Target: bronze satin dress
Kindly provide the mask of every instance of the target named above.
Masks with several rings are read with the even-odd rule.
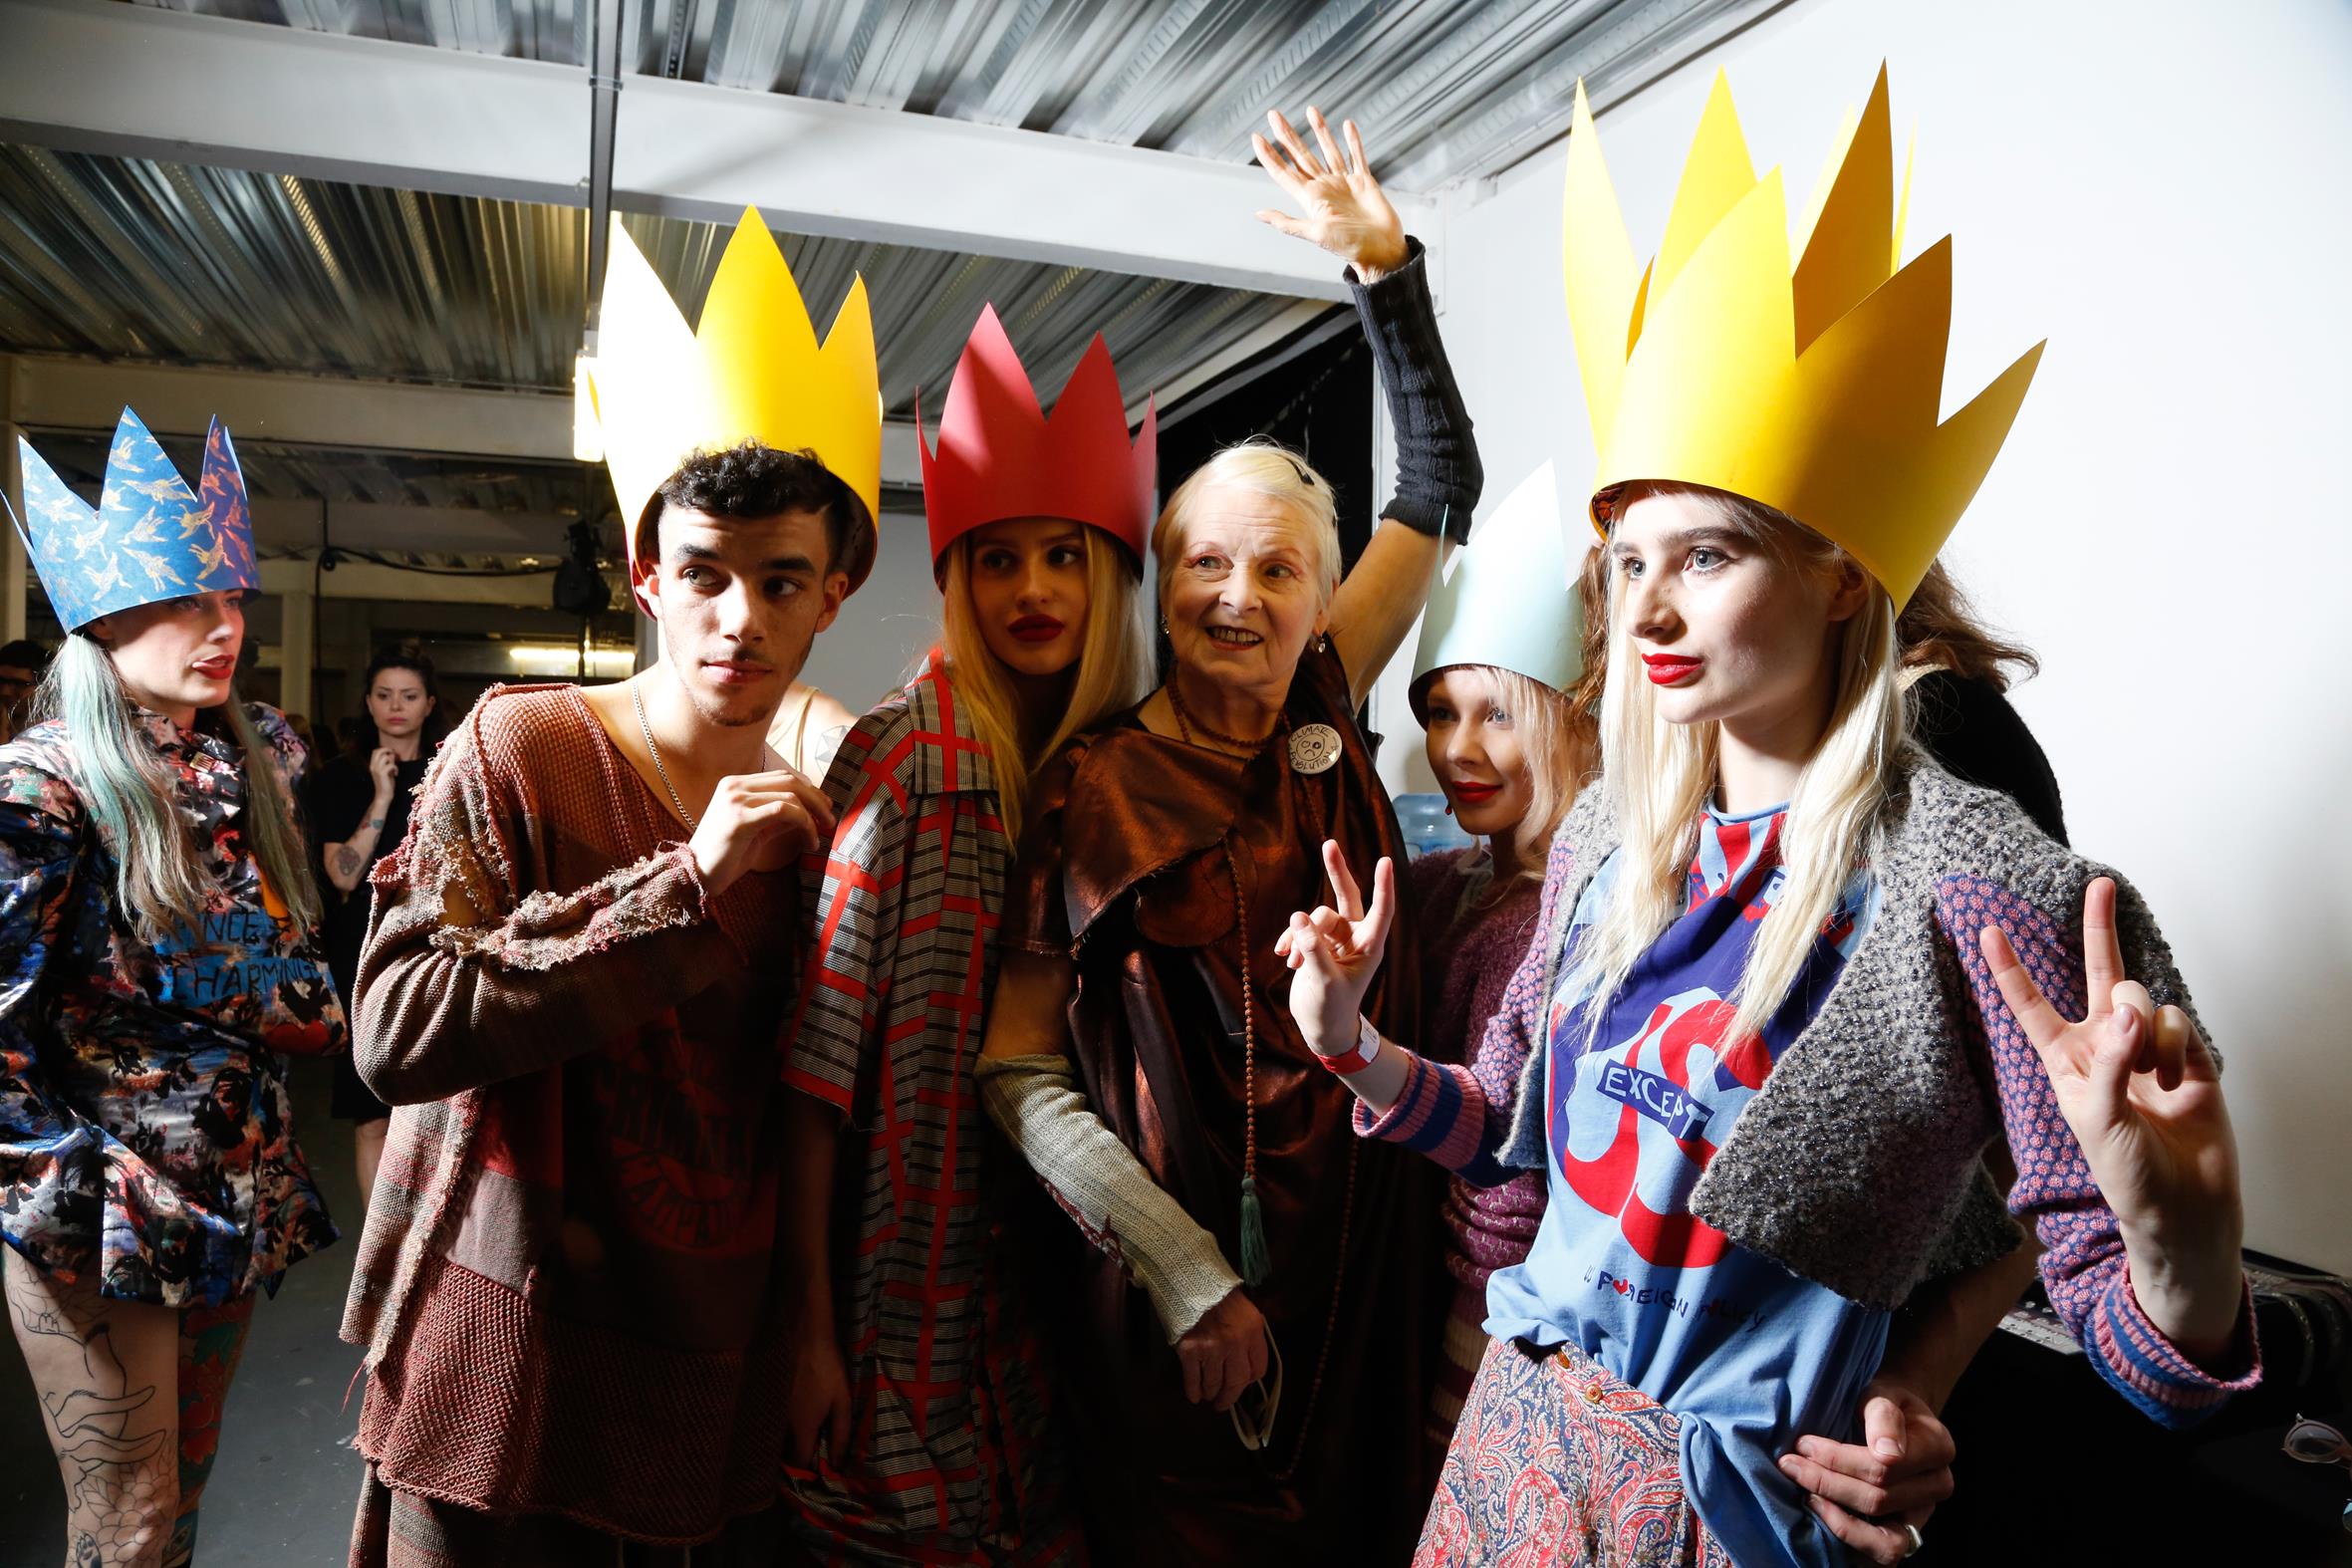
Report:
[[[1319,834],[1335,837],[1366,890],[1381,855],[1395,859],[1401,891],[1406,850],[1333,653],[1309,653],[1296,673],[1285,715],[1293,727],[1327,723],[1344,737],[1340,762],[1321,775],[1294,774],[1283,738],[1249,759],[1151,733],[1134,709],[1074,743],[1039,775],[1007,922],[1029,950],[1075,959],[1078,983],[1069,1009],[1073,1058],[1095,1111],[1239,1267],[1239,1206],[1247,1138],[1238,875],[1255,999],[1256,1173],[1271,1265],[1267,1279],[1247,1292],[1271,1326],[1286,1378],[1269,1447],[1245,1449],[1227,1416],[1183,1399],[1179,1363],[1148,1298],[1107,1254],[1073,1245],[1061,1338],[1097,1558],[1121,1564],[1405,1562],[1432,1490],[1418,1434],[1442,1298],[1438,1168],[1399,1146],[1356,1138],[1351,1092],[1311,1054],[1286,1008],[1290,974],[1272,946],[1293,913],[1327,902]],[[1409,911],[1401,910],[1365,1012],[1394,1039],[1417,1018],[1419,962]]]

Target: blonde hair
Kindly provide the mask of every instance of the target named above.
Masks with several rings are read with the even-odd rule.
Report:
[[[1492,683],[1496,702],[1510,717],[1530,783],[1529,806],[1510,836],[1510,850],[1522,877],[1542,880],[1550,843],[1580,790],[1598,766],[1598,736],[1593,717],[1576,707],[1573,695],[1498,664],[1444,665],[1429,674],[1430,679],[1449,668],[1474,671]],[[1427,699],[1417,683],[1415,705],[1427,729]]]
[[[1059,716],[1024,713],[1008,672],[986,646],[971,599],[970,581],[974,536],[968,532],[953,541],[944,556],[942,643],[956,698],[976,737],[988,751],[995,773],[1000,817],[1008,840],[1019,843],[1030,776],[1073,736],[1142,699],[1150,688],[1151,656],[1139,566],[1126,550],[1092,527],[1083,527],[1088,593],[1088,619],[1068,698]]]
[[[1162,510],[1151,538],[1157,564],[1162,609],[1180,561],[1187,531],[1211,490],[1230,489],[1275,499],[1286,504],[1307,531],[1321,608],[1327,608],[1341,578],[1343,559],[1336,521],[1336,498],[1331,485],[1302,458],[1264,437],[1221,448],[1178,485]]]
[[[1835,690],[1827,729],[1796,780],[1779,840],[1784,879],[1778,898],[1761,922],[1731,998],[1735,1009],[1726,1042],[1756,1031],[1786,1000],[1857,867],[1880,858],[1887,771],[1906,735],[1892,600],[1874,582],[1861,611],[1840,625],[1833,650]],[[1585,937],[1574,975],[1578,990],[1594,999],[1587,1011],[1588,1039],[1597,1041],[1606,1002],[1620,991],[1636,961],[1685,909],[1688,867],[1697,847],[1699,819],[1716,782],[1718,735],[1715,723],[1670,724],[1656,716],[1654,687],[1643,677],[1622,617],[1625,582],[1612,566],[1609,598],[1608,668],[1600,712],[1606,789],[1622,835],[1614,893]],[[1678,495],[1710,513],[1714,521],[1796,571],[1827,575],[1844,570],[1846,552],[1784,515],[1739,497],[1690,486],[1658,484],[1642,487],[1646,493]]]
[[[1510,839],[1522,876],[1543,879],[1548,847],[1597,760],[1597,735],[1592,721],[1576,709],[1570,696],[1542,682],[1499,666],[1481,666],[1492,680],[1505,711],[1510,714],[1530,780],[1529,806]]]

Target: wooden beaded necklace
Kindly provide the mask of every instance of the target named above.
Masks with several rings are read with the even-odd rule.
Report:
[[[1258,1286],[1271,1269],[1256,1182],[1254,992],[1248,913],[1229,832],[1220,842],[1234,896],[1244,1030],[1244,1098],[1245,1132],[1240,1216],[1241,1274],[1245,1285]],[[1351,1136],[1338,1244],[1339,1257],[1316,1365],[1289,1463],[1273,1474],[1276,1481],[1287,1481],[1303,1458],[1306,1436],[1319,1400],[1344,1287],[1361,1141]],[[1226,735],[1200,724],[1199,733],[1252,759],[1290,732],[1290,722],[1286,711],[1270,734],[1254,741]],[[1179,694],[1174,677],[1165,685],[1180,734],[1187,744],[1197,745],[1195,725]],[[1317,854],[1328,835],[1320,801],[1310,787],[1302,797],[1313,826]],[[1295,769],[1284,768],[1281,775],[1288,781],[1301,777]]]

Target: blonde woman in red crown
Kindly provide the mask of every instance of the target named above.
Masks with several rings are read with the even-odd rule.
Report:
[[[818,1561],[1054,1563],[1084,1560],[1031,1310],[999,1245],[1000,1183],[1027,1176],[998,1169],[971,1078],[995,971],[995,934],[1032,769],[1075,733],[1136,702],[1149,686],[1150,651],[1141,598],[1142,549],[1155,504],[1156,418],[1131,439],[1116,370],[1098,334],[1047,417],[994,308],[983,309],[949,387],[936,449],[922,456],[930,545],[943,598],[941,639],[905,684],[850,727],[825,782],[840,815],[816,897],[814,949],[788,1044],[800,1177],[793,1221],[807,1299],[785,1489],[796,1539]]]

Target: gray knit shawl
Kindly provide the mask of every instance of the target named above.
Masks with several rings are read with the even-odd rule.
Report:
[[[2047,839],[2008,796],[1960,782],[1910,747],[1897,765],[1884,822],[1886,851],[1874,865],[1882,908],[1812,1021],[1780,1057],[1692,1191],[1692,1211],[1735,1242],[1859,1303],[1895,1309],[1925,1280],[1980,1265],[2008,1253],[2021,1238],[1981,1158],[2003,1131],[1986,1037],[1976,998],[1938,919],[1938,887],[1956,875],[1989,882],[2042,911],[2064,934],[2071,960],[2080,965],[2082,892],[2099,875],[2116,877],[2118,933],[2126,969],[2157,1001],[2195,1009],[2147,906],[2123,878]],[[1598,783],[1581,795],[1552,847],[1553,876],[1566,869],[1542,952],[1556,975],[1572,914],[1588,880],[1621,840]],[[1543,1071],[1548,1052],[1534,1049],[1521,1078],[1502,1164],[1532,1169],[1545,1166]]]

